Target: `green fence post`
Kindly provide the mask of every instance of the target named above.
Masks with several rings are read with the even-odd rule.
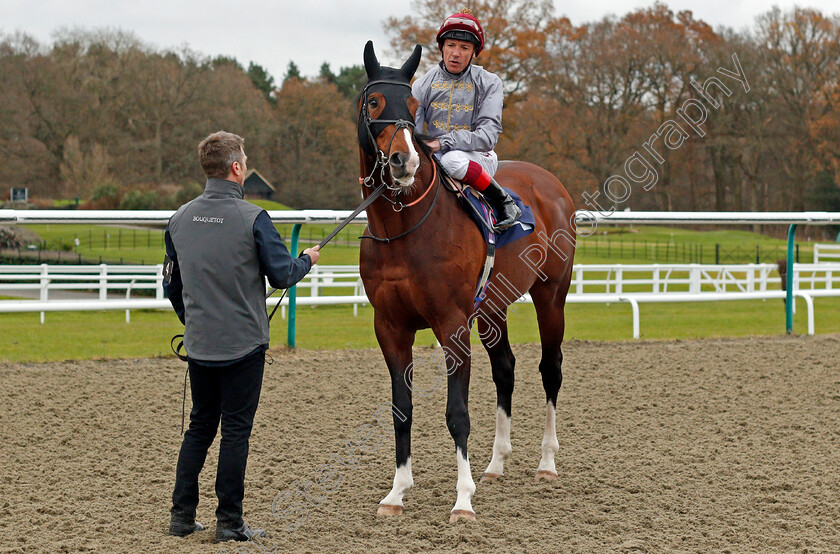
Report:
[[[789,229],[788,236],[788,243],[786,265],[786,301],[785,305],[786,311],[786,334],[792,334],[793,330],[793,304],[794,300],[793,293],[794,238],[797,226],[796,224],[792,224]]]
[[[291,286],[288,291],[289,303],[289,313],[287,337],[287,343],[290,348],[295,348],[296,305],[296,286]],[[299,245],[299,237],[301,228],[301,224],[294,224],[292,229],[290,251],[291,257],[297,257]]]

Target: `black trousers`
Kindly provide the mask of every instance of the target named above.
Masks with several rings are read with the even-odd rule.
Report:
[[[193,406],[190,415],[190,423],[183,440],[178,460],[171,512],[173,519],[188,522],[194,521],[199,498],[198,477],[203,467],[207,452],[213,441],[221,420],[221,439],[215,489],[218,500],[216,515],[219,527],[234,528],[242,526],[242,503],[244,495],[244,480],[249,449],[249,440],[261,390],[265,360],[265,351],[259,351],[229,365],[221,367],[209,366],[190,360],[188,366]]]

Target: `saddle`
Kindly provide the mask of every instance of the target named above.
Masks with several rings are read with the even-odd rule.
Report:
[[[500,233],[494,231],[495,223],[499,220],[499,215],[494,208],[479,191],[449,175],[436,159],[435,160],[442,183],[446,189],[456,194],[462,207],[478,227],[487,244],[499,248],[526,236],[533,232],[535,224],[535,219],[531,208],[524,203],[517,193],[507,187],[503,187],[510,195],[522,212],[520,219],[512,226]]]

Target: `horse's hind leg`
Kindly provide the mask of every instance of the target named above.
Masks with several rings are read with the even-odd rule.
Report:
[[[374,325],[378,342],[385,358],[390,374],[392,386],[392,411],[396,448],[396,469],[391,491],[379,504],[377,515],[401,515],[404,511],[403,497],[413,485],[413,479],[411,465],[411,432],[413,404],[411,390],[409,383],[411,379],[412,347],[416,334],[412,331],[399,328],[391,325],[380,316],[375,315]],[[388,417],[386,412],[383,416]]]
[[[514,386],[514,374],[515,358],[511,350],[508,335],[506,314],[503,312],[477,318],[478,330],[484,346],[489,356],[497,394],[496,427],[492,458],[482,476],[481,481],[491,481],[500,478],[504,472],[504,465],[512,451],[510,438],[512,407],[512,394]]]
[[[566,293],[568,289],[568,282],[564,284],[541,283],[530,291],[536,308],[542,347],[542,357],[539,365],[546,397],[546,414],[544,434],[542,445],[542,455],[535,479],[556,479],[557,473],[554,459],[559,448],[559,444],[556,433],[556,413],[557,399],[562,381],[562,344],[565,327],[564,310]]]

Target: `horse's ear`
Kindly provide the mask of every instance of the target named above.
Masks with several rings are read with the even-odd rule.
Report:
[[[410,81],[417,69],[418,68],[422,53],[422,48],[420,44],[416,45],[412,54],[399,71]]]
[[[367,41],[364,51],[364,62],[366,73],[369,80],[379,73],[381,67],[376,57],[374,50],[373,41]]]

